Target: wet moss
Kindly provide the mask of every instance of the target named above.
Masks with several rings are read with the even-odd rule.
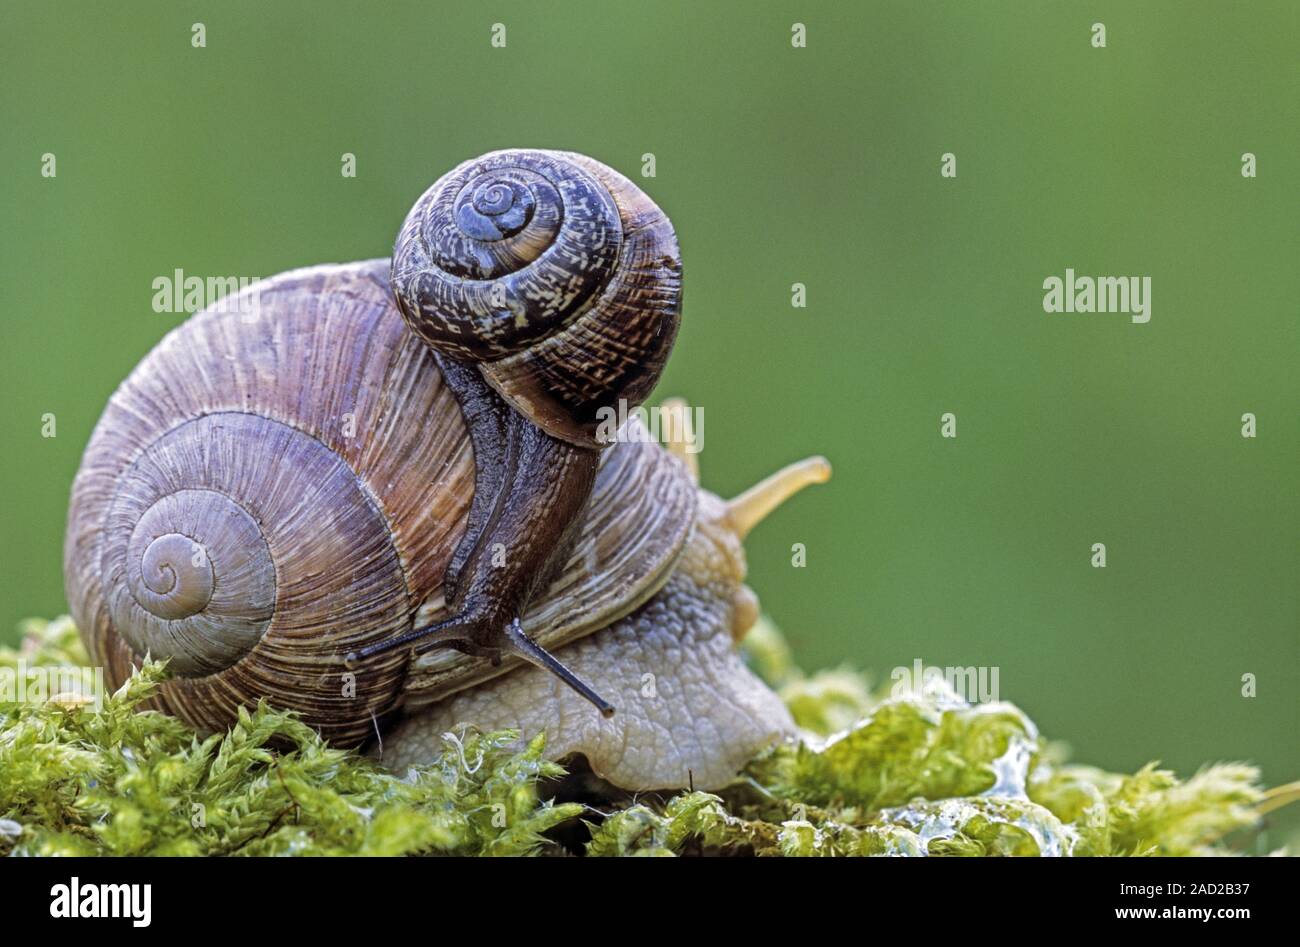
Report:
[[[100,707],[85,701],[93,676],[77,670],[61,676],[60,691],[24,700],[0,688],[0,853],[15,855],[547,854],[630,855],[1174,855],[1219,853],[1226,834],[1255,824],[1261,792],[1256,769],[1242,764],[1215,764],[1184,781],[1152,765],[1131,776],[1063,764],[1022,712],[1009,703],[967,704],[948,691],[894,699],[873,694],[865,679],[847,669],[806,676],[795,666],[779,632],[764,622],[746,645],[750,664],[780,692],[806,733],[804,740],[764,752],[726,790],[554,802],[565,768],[545,759],[540,735],[518,750],[512,731],[480,734],[467,727],[444,737],[444,752],[435,764],[403,774],[390,774],[356,753],[332,749],[294,716],[261,706],[244,713],[228,732],[202,738],[174,717],[140,708],[166,674],[163,666],[149,661]],[[19,649],[0,649],[0,671],[12,685],[19,668],[84,668],[89,662],[69,619],[27,622]]]

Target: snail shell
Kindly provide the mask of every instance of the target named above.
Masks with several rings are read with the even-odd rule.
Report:
[[[580,446],[594,446],[603,409],[639,405],[658,381],[677,333],[681,301],[680,258],[674,232],[665,214],[630,180],[592,158],[565,152],[508,149],[465,162],[437,181],[413,206],[394,245],[391,278],[397,301],[413,330],[433,348],[461,360],[477,362],[485,379],[516,409],[553,436]]]
[[[346,653],[410,630],[418,612],[441,601],[444,571],[463,532],[474,489],[474,457],[459,408],[427,346],[408,330],[390,292],[387,260],[372,261],[284,273],[192,318],[164,338],[114,393],[89,443],[72,491],[65,549],[65,585],[71,609],[93,655],[115,687],[146,654],[169,660],[172,677],[160,690],[157,703],[203,730],[221,729],[258,698],[294,711],[340,745],[359,743],[373,732],[378,718],[400,706],[407,683],[408,652],[388,651],[354,675],[343,666]],[[544,647],[593,630],[628,613],[666,582],[693,522],[697,491],[679,463],[653,444],[627,442],[606,451],[579,539],[565,569],[524,616],[532,634]],[[511,668],[448,651],[438,671],[438,693],[450,693]]]

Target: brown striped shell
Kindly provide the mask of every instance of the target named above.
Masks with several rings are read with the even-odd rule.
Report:
[[[407,329],[389,291],[387,260],[292,271],[255,285],[231,303],[200,312],[162,340],[113,395],[92,436],[73,487],[65,549],[65,586],[72,611],[95,660],[115,687],[146,654],[169,659],[173,677],[160,689],[159,704],[204,730],[222,729],[258,698],[297,712],[337,744],[360,743],[419,679],[421,693],[450,693],[511,668],[452,652],[439,655],[434,672],[411,674],[408,651],[389,651],[353,674],[342,663],[345,653],[405,632],[441,605],[443,574],[464,528],[474,486],[473,453],[460,411],[428,348]],[[696,489],[681,464],[654,444],[628,441],[607,450],[575,550],[564,571],[523,619],[544,647],[594,630],[630,612],[665,582],[694,522]]]
[[[584,447],[596,443],[601,420],[624,403],[630,409],[640,404],[658,381],[678,330],[681,298],[681,266],[676,237],[666,216],[640,189],[618,172],[584,155],[558,151],[505,150],[465,162],[441,178],[412,206],[394,247],[391,278],[398,304],[412,329],[432,347],[455,358],[478,363],[485,378],[516,409],[553,436]]]

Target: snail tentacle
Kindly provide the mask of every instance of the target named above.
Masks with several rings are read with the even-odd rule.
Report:
[[[506,629],[507,638],[510,643],[510,652],[536,666],[550,672],[598,709],[605,718],[613,717],[615,711],[614,706],[604,699],[560,661],[525,634],[519,622],[515,619]]]
[[[499,665],[504,657],[516,657],[551,673],[593,705],[607,718],[614,715],[616,708],[563,663],[524,632],[519,619],[513,619],[502,629],[500,650],[482,650],[476,643],[476,636],[481,633],[482,624],[472,622],[467,624],[457,616],[429,626],[417,629],[390,641],[376,644],[348,654],[345,659],[349,665],[369,657],[416,642],[421,642],[415,654],[423,654],[441,647],[447,647],[472,655],[489,657],[494,665]]]

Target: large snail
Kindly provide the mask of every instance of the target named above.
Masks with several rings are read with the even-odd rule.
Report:
[[[147,654],[168,660],[171,674],[156,703],[204,730],[222,729],[258,698],[294,711],[338,745],[359,745],[397,715],[407,718],[382,739],[384,762],[400,766],[429,759],[453,722],[547,731],[549,756],[585,755],[596,773],[627,789],[720,785],[756,750],[794,729],[781,703],[743,666],[732,645],[757,617],[757,601],[744,583],[743,535],[784,497],[830,473],[820,457],[793,465],[728,504],[698,487],[694,456],[683,448],[686,413],[674,408],[678,439],[661,448],[631,422],[611,444],[599,425],[612,409],[639,406],[657,381],[677,333],[681,269],[674,233],[665,215],[632,182],[595,160],[571,153],[502,150],[460,165],[421,196],[401,229],[392,259],[313,267],[278,275],[194,316],[163,339],[113,395],[89,442],[73,487],[65,551],[65,581],[71,609],[93,655],[117,683]]]

